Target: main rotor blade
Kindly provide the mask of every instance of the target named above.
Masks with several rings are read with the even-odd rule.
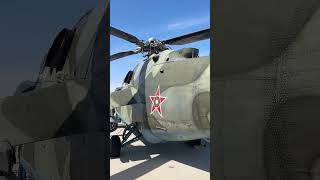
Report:
[[[121,58],[131,55],[139,53],[136,51],[124,51],[126,52],[121,52],[114,54],[110,56],[110,61],[111,61]]]
[[[204,40],[210,38],[210,29],[207,29],[200,31],[185,35],[170,39],[163,41],[162,42],[166,44],[173,45],[182,45],[195,42],[198,41]]]
[[[110,34],[119,38],[126,40],[139,46],[143,46],[145,44],[138,39],[138,38],[128,33],[122,31],[113,27],[110,27]]]

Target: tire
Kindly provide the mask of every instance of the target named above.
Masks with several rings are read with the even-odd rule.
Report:
[[[120,156],[121,148],[121,141],[119,137],[119,136],[114,135],[114,136],[111,137],[110,142],[111,143],[110,154],[111,157],[118,157]]]
[[[193,147],[196,146],[200,146],[201,144],[201,139],[197,139],[195,140],[190,140],[186,142],[187,144]]]

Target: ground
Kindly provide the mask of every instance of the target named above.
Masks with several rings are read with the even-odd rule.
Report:
[[[140,141],[138,141],[122,149],[120,158],[114,158],[110,159],[110,180],[124,180],[128,179],[151,180],[163,179],[174,180],[178,179],[189,180],[189,179],[206,180],[210,180],[210,144],[205,142],[206,147],[198,148],[194,148],[183,142],[172,142],[150,145],[146,146]],[[110,135],[122,134],[122,129],[118,129]]]

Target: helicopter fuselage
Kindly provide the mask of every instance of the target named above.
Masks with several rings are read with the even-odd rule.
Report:
[[[157,143],[165,141],[185,141],[210,137],[210,60],[209,56],[198,57],[198,50],[193,48],[186,48],[178,51],[168,50],[152,55],[141,64],[137,65],[133,71],[130,71],[125,79],[124,86],[111,93],[111,109],[114,109],[124,123],[127,124],[137,123],[139,131],[142,135],[144,140],[150,143]]]

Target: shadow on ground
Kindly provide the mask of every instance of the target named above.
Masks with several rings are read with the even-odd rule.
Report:
[[[123,149],[121,153],[120,161],[125,164],[131,161],[147,160],[143,162],[111,176],[111,180],[126,179],[130,176],[130,179],[135,179],[151,171],[172,160],[176,161],[195,168],[208,172],[210,172],[210,151],[209,147],[210,145],[206,142],[206,147],[200,148],[194,148],[187,144],[183,142],[170,142],[164,143],[150,145],[146,146],[142,145],[134,146],[130,145]],[[159,155],[153,158],[152,159],[151,155]]]

